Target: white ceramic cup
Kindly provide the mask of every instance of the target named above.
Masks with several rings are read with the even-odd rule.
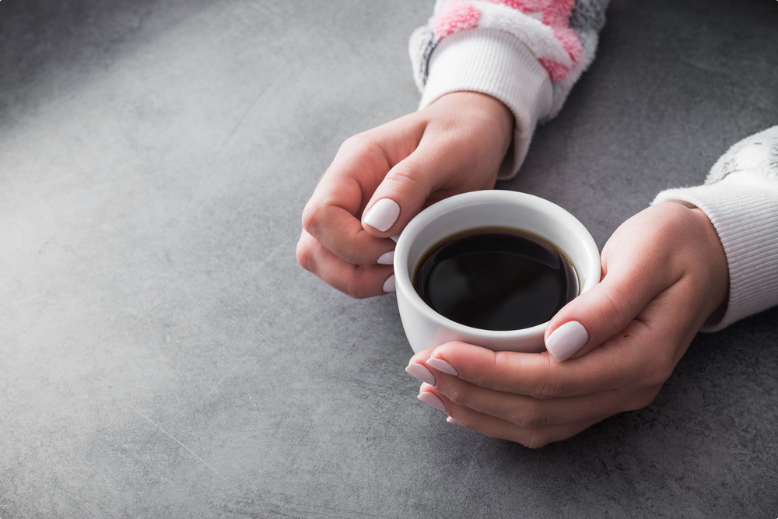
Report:
[[[429,207],[416,216],[402,232],[395,251],[394,266],[397,300],[403,326],[414,353],[455,340],[467,342],[498,351],[540,352],[546,349],[543,338],[548,322],[530,328],[508,331],[483,330],[462,325],[437,313],[424,302],[413,287],[412,277],[419,263],[431,248],[445,238],[465,230],[486,227],[504,227],[527,231],[544,238],[562,251],[573,264],[579,280],[579,294],[591,289],[599,282],[601,273],[599,252],[596,244],[587,229],[570,213],[549,201],[523,193],[508,191],[477,191],[450,197]]]

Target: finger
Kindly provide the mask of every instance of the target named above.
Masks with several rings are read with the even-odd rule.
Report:
[[[557,361],[547,352],[538,354],[511,352],[498,352],[461,342],[451,342],[435,348],[426,360],[425,365],[437,379],[454,372],[458,378],[474,385],[503,392],[529,396],[538,399],[548,399],[590,394],[620,388],[645,388],[663,382],[667,377],[659,381],[655,376],[654,365],[660,365],[665,359],[659,355],[653,355],[650,346],[650,328],[645,324],[634,320],[627,328],[629,337],[616,337],[586,355],[564,362]],[[441,373],[441,365],[447,371]]]
[[[486,414],[456,404],[427,384],[422,384],[419,399],[449,414],[449,422],[454,423],[488,436],[516,442],[530,448],[539,448],[554,442],[566,439],[580,432],[594,424],[612,415],[601,416],[582,421],[562,424],[546,425],[538,427],[523,427],[504,419]],[[436,405],[439,401],[440,407]]]
[[[670,375],[705,318],[694,299],[692,281],[685,278],[657,296],[619,333],[586,354],[560,362],[547,352],[536,354],[512,352],[496,352],[461,342],[450,342],[434,349],[425,360],[425,364],[435,370],[454,373],[461,379],[483,387],[545,399],[579,395],[624,388],[639,390],[661,385]]]
[[[425,363],[429,358],[433,350],[432,347],[415,354],[410,360],[408,365],[405,370],[409,374],[420,381],[434,386],[436,383],[436,377],[430,369]]]
[[[623,330],[648,303],[666,286],[663,278],[641,272],[624,271],[619,273],[610,273],[593,289],[581,295],[566,305],[552,318],[546,331],[545,341],[547,350],[559,361],[565,361],[577,353],[582,354]]]
[[[311,199],[303,212],[303,228],[305,232],[313,237],[327,249],[344,261],[353,265],[362,265],[391,264],[392,254],[395,247],[395,242],[387,238],[377,238],[366,232],[357,218],[347,210],[331,204],[320,203]]]
[[[297,258],[300,265],[320,278],[328,284],[340,291],[354,298],[366,298],[384,294],[390,292],[394,292],[394,282],[393,267],[389,265],[354,265],[338,257],[323,246],[309,234],[303,230],[297,248]]]
[[[684,262],[679,260],[695,238],[690,232],[698,223],[694,212],[678,204],[660,204],[635,215],[618,228],[606,245],[602,255],[603,277],[599,285],[570,302],[555,315],[550,322],[545,335],[546,348],[559,361],[583,354],[622,331],[653,298],[679,281],[685,274]]]
[[[470,183],[457,181],[466,172],[472,172],[476,166],[474,158],[463,154],[461,148],[457,146],[457,140],[448,135],[444,136],[425,134],[415,151],[392,168],[375,191],[365,209],[362,224],[365,230],[374,236],[387,237],[398,233],[429,203],[463,192],[475,189]],[[480,186],[481,189],[492,188],[496,178],[496,168],[491,183]]]
[[[360,219],[365,206],[390,169],[416,149],[423,130],[423,124],[415,118],[407,116],[370,131],[350,138],[340,148],[332,164],[322,178],[303,212],[303,228],[326,248],[349,263],[360,265],[374,265],[381,256],[394,249],[394,244],[391,240],[378,238],[365,231]]]
[[[435,391],[457,405],[511,422],[521,427],[530,428],[580,422],[625,411],[640,409],[651,403],[658,393],[661,385],[634,391],[609,390],[583,395],[546,399],[539,399],[524,395],[499,391],[469,383],[449,374],[437,371],[433,367],[433,382],[425,381],[435,387]]]
[[[658,263],[627,259],[618,264],[603,276],[602,281],[591,290],[580,295],[560,310],[551,320],[545,334],[546,349],[559,361],[564,361],[576,354],[581,355],[622,331],[655,296],[676,281],[668,270],[663,270]]]

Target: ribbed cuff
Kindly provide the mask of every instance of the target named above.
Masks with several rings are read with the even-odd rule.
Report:
[[[502,180],[511,178],[516,174],[526,155],[538,120],[550,114],[553,100],[552,87],[548,74],[528,47],[506,32],[495,29],[475,28],[451,34],[441,41],[433,52],[429,62],[429,74],[419,109],[424,108],[443,95],[459,91],[471,91],[489,95],[503,102],[514,114],[515,122],[513,142],[501,166],[498,178]]]
[[[721,240],[728,264],[729,276],[729,297],[726,312],[718,323],[706,323],[701,331],[717,331],[740,319],[778,304],[778,235],[778,191],[762,185],[750,185],[727,179],[714,184],[663,191],[653,200],[654,204],[672,200],[682,200],[693,204],[705,212],[713,224]]]

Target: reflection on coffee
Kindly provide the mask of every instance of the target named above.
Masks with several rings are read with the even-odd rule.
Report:
[[[514,229],[490,227],[469,230],[449,237],[434,246],[424,255],[413,276],[414,287],[423,300],[435,311],[451,320],[473,328],[500,331],[523,329],[546,322],[562,307],[578,295],[579,285],[575,270],[566,256],[548,242],[534,235]]]

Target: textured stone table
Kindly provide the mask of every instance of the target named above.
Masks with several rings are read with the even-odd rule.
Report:
[[[429,16],[433,1],[1,0],[0,15],[0,518],[34,517],[416,518],[457,517],[778,517],[778,309],[769,310],[712,335],[699,335],[654,403],[645,409],[613,417],[564,442],[535,451],[446,424],[441,413],[416,401],[418,383],[403,371],[411,352],[402,331],[393,295],[361,302],[348,299],[297,266],[294,253],[302,207],[344,138],[414,110],[418,99],[406,54],[407,36]],[[560,117],[539,130],[522,174],[499,188],[526,191],[550,199],[571,211],[589,227],[600,247],[623,220],[647,206],[656,192],[666,187],[700,183],[715,160],[735,141],[778,122],[778,3],[766,1],[705,0],[645,2],[614,0],[596,63],[578,84]]]

